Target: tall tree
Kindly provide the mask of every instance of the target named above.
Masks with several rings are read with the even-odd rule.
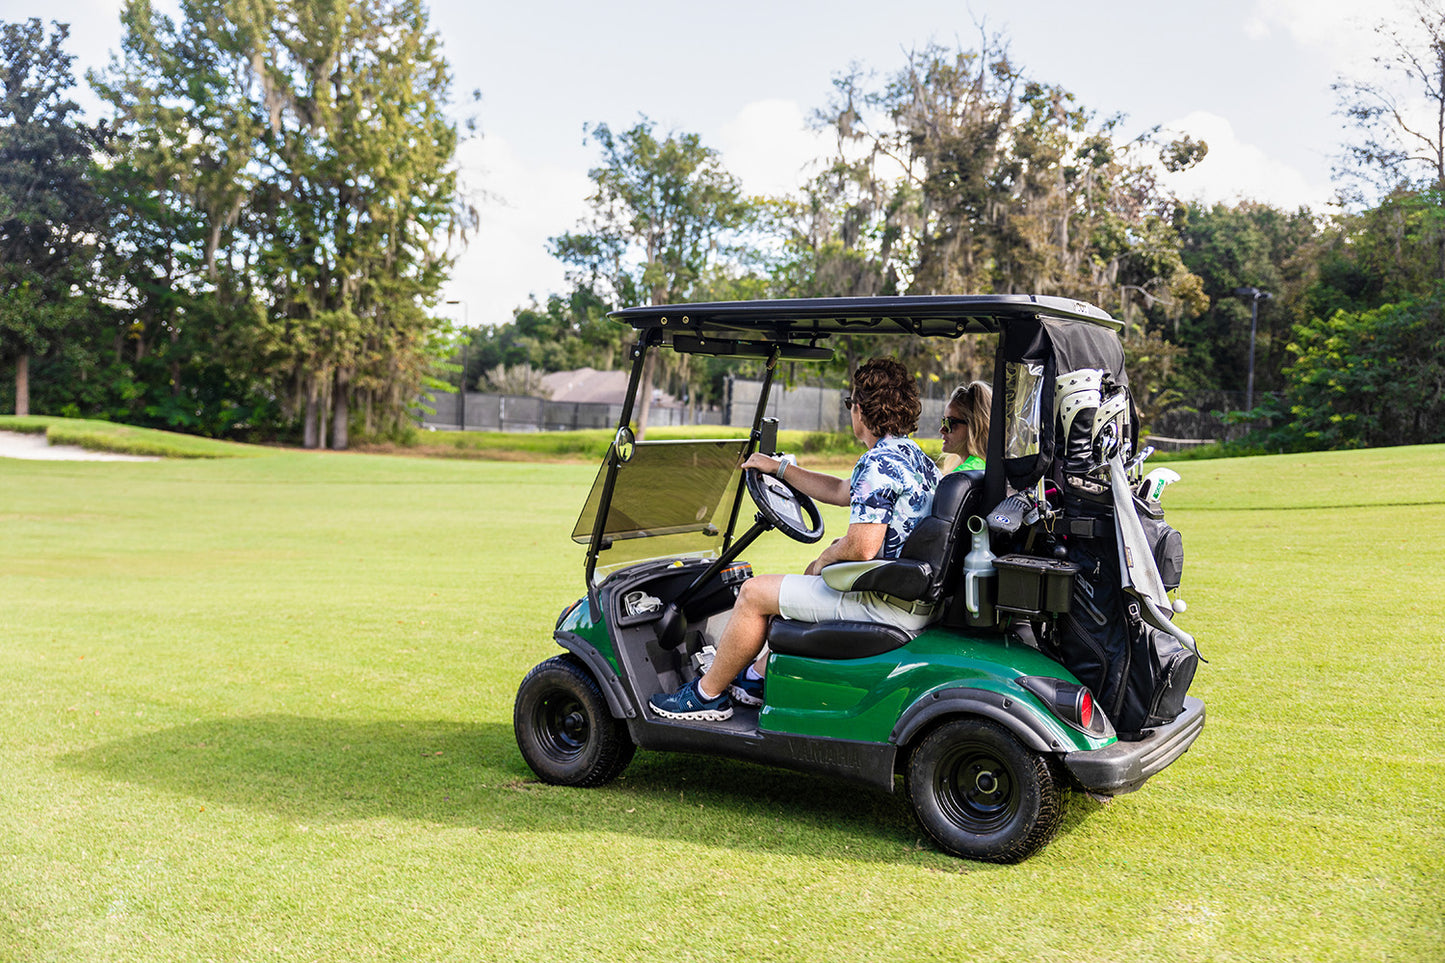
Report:
[[[1410,191],[1420,192],[1435,209],[1427,239],[1435,253],[1434,278],[1445,279],[1445,217],[1440,212],[1445,203],[1445,4],[1440,0],[1413,0],[1410,16],[1402,21],[1381,21],[1375,29],[1386,50],[1374,59],[1375,75],[1366,79],[1342,80],[1334,85],[1342,112],[1356,129],[1356,139],[1345,146],[1345,162],[1335,171],[1345,200],[1359,204]]]
[[[1172,200],[1160,188],[1142,151],[1162,147],[1167,164],[1178,170],[1199,160],[1208,147],[1190,139],[1159,146],[1152,131],[1130,141],[1118,137],[1119,117],[1100,121],[1062,88],[1031,80],[1012,62],[1002,38],[984,35],[977,51],[931,46],[911,54],[903,67],[877,88],[857,69],[835,82],[836,98],[818,119],[838,136],[838,153],[793,211],[795,221],[784,278],[823,293],[1031,293],[1079,297],[1128,315],[1140,299],[1158,312],[1196,313],[1206,304],[1197,279],[1181,261]],[[981,374],[981,354],[970,337],[943,355],[920,345],[904,359],[925,375],[971,378]],[[816,290],[831,283],[857,290]]]
[[[715,297],[729,276],[725,265],[739,262],[743,250],[739,233],[753,221],[757,208],[743,194],[738,181],[723,168],[719,155],[693,133],[672,133],[659,138],[651,121],[644,117],[636,126],[616,135],[606,123],[590,128],[590,135],[602,152],[603,163],[589,172],[596,189],[589,201],[591,212],[575,231],[551,239],[552,254],[571,266],[573,282],[607,294],[618,305],[676,303],[705,291]],[[655,352],[646,361],[637,420],[637,436],[644,437],[650,408]]]
[[[1377,75],[1366,79],[1341,80],[1334,85],[1343,115],[1356,127],[1358,139],[1344,147],[1346,163],[1337,172],[1342,179],[1356,182],[1353,198],[1362,199],[1357,182],[1372,184],[1382,194],[1403,187],[1445,189],[1445,6],[1438,0],[1413,0],[1410,17],[1402,21],[1383,20],[1374,28],[1386,51],[1373,59]]]
[[[451,260],[443,253],[447,233],[467,225],[472,214],[456,204],[455,127],[444,114],[451,78],[419,0],[182,0],[179,23],[152,11],[147,0],[134,0],[127,6],[125,56],[101,85],[137,145],[129,160],[157,192],[176,184],[188,229],[201,234],[195,241],[176,234],[180,257],[195,259],[219,298],[248,319],[235,339],[300,421],[305,445],[347,447],[354,409],[359,408],[367,431],[400,427],[441,345],[426,306],[434,302]]]
[[[87,125],[80,117],[78,105],[65,94],[74,84],[71,56],[62,50],[70,28],[56,22],[48,37],[40,19],[31,19],[24,23],[0,23],[0,360],[14,363],[16,414],[29,414],[29,368],[32,355],[46,350],[68,325],[83,318],[97,235],[104,219],[91,179],[92,156],[104,141],[105,127]]]
[[[1263,391],[1282,389],[1292,327],[1305,318],[1307,293],[1316,280],[1323,225],[1308,209],[1285,211],[1252,201],[1233,205],[1188,205],[1177,224],[1184,243],[1184,262],[1201,279],[1210,307],[1195,317],[1186,317],[1177,329],[1173,339],[1188,352],[1188,361],[1181,368],[1177,386],[1193,391],[1218,390],[1243,393],[1249,364],[1251,304],[1233,293],[1240,287],[1256,287],[1270,292],[1272,298],[1259,313],[1255,352],[1256,382]]]

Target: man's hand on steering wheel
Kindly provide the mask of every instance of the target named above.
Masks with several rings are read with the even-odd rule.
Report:
[[[779,460],[754,453],[744,464],[744,479],[750,495],[757,506],[762,519],[789,537],[804,543],[818,542],[823,533],[823,522],[814,500],[770,473],[764,474],[765,466],[769,463],[776,465]]]
[[[783,460],[756,452],[750,455],[741,466],[744,469],[755,469],[767,474],[776,476],[778,467]]]

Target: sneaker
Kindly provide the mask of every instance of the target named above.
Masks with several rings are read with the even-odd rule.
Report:
[[[751,679],[747,677],[746,667],[728,686],[727,693],[733,700],[743,705],[755,707],[763,706],[764,701],[764,681],[760,679]]]
[[[648,704],[658,715],[671,719],[709,721],[721,721],[729,719],[733,713],[733,706],[726,692],[711,700],[703,700],[697,688],[697,679],[688,683],[675,693],[658,693],[651,697]]]

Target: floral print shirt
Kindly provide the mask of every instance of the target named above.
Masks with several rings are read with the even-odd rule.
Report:
[[[879,558],[897,558],[907,537],[919,521],[931,511],[939,471],[933,461],[908,437],[886,436],[858,459],[850,480],[850,523],[885,523],[889,526]]]

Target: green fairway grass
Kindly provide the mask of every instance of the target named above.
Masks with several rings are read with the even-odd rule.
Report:
[[[1445,446],[1184,463],[1165,501],[1186,542],[1184,624],[1208,656],[1191,690],[1208,703],[1208,726],[1192,750],[1139,791],[1104,804],[1072,796],[1062,833],[1035,858],[1011,868],[958,861],[929,847],[902,797],[740,762],[641,751],[619,781],[591,791],[545,786],[522,763],[510,728],[514,690],[530,666],[559,652],[549,635],[558,610],[581,594],[583,551],[569,537],[596,465],[251,450],[260,456],[128,463],[0,461],[0,961],[956,960],[961,961],[1439,961],[1445,954]],[[771,533],[747,555],[759,571],[800,570],[816,551]],[[829,535],[842,534],[846,512],[827,511]]]
[[[44,416],[8,416],[0,416],[0,430],[45,435],[50,444],[76,446],[97,451],[134,455],[174,458],[219,458],[254,456],[265,450],[253,446],[218,440],[102,421]]]

